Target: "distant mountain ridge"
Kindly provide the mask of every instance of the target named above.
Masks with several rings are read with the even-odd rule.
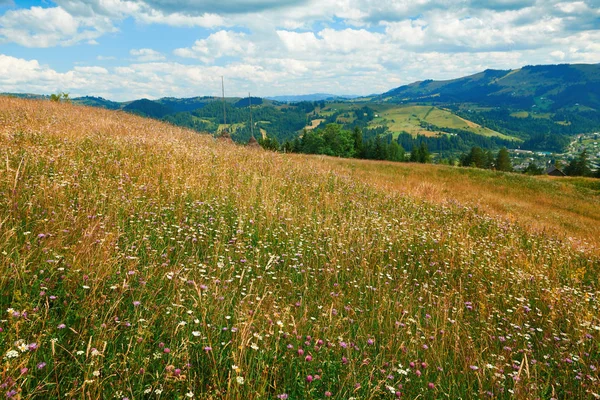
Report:
[[[395,103],[432,102],[443,103],[476,103],[481,105],[527,109],[533,107],[537,107],[553,111],[573,106],[586,107],[596,110],[600,110],[600,64],[561,64],[555,65],[526,66],[515,70],[488,70],[469,76],[450,80],[440,81],[428,80],[416,82],[390,90],[381,96],[384,101]]]
[[[357,98],[361,96],[355,95],[339,95],[323,93],[314,93],[316,94],[296,95],[289,95],[271,96],[267,96],[266,99],[281,102],[291,102],[314,101],[320,101],[324,100],[328,101],[343,100],[347,100]]]

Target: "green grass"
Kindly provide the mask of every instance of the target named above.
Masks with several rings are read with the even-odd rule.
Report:
[[[461,118],[449,111],[431,106],[380,106],[375,107],[379,112],[379,117],[374,119],[371,124],[378,126],[384,125],[388,126],[391,132],[398,133],[405,131],[413,135],[419,134],[429,136],[435,135],[439,132],[432,132],[421,126],[422,123],[434,125],[441,128],[460,129],[467,130],[476,134],[487,136],[495,136],[507,139],[515,139]]]
[[[527,118],[529,117],[541,119],[550,119],[552,115],[553,114],[547,113],[532,113],[525,111],[518,111],[510,114],[510,116],[517,118]]]
[[[434,202],[416,193],[401,192],[408,178],[431,167],[403,165],[278,154],[246,149],[164,124],[125,114],[46,102],[0,99],[0,139],[3,161],[0,165],[0,328],[0,395],[15,398],[159,398],[256,399],[387,398],[588,398],[599,392],[600,322],[598,311],[600,262],[597,255],[547,232],[535,233],[517,220],[495,216],[446,193],[447,202]],[[473,173],[461,169],[441,168],[457,192]],[[531,180],[530,191],[544,197],[559,190],[552,182]],[[421,180],[420,192],[435,195],[437,180]],[[509,191],[513,181],[528,185],[512,175],[497,175]]]

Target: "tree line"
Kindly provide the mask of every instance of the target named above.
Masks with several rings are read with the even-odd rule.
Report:
[[[341,124],[330,123],[322,129],[304,130],[302,135],[280,145],[275,137],[270,137],[259,139],[259,143],[265,148],[272,150],[279,150],[287,152],[310,154],[318,154],[339,157],[394,161],[408,161],[424,163],[432,162],[432,157],[425,143],[413,147],[409,153],[390,135],[379,135],[366,139],[360,126],[351,130],[343,129]]]

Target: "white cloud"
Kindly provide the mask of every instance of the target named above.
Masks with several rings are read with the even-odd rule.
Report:
[[[75,66],[73,70],[82,74],[101,75],[105,75],[109,73],[108,70],[102,67],[92,66]]]
[[[138,62],[142,62],[161,61],[166,59],[164,55],[159,52],[152,49],[146,48],[140,49],[134,49],[130,50],[130,55],[134,56]]]
[[[222,30],[208,36],[206,39],[197,40],[191,48],[179,48],[174,50],[174,54],[181,57],[198,59],[205,63],[209,63],[224,56],[237,57],[248,56],[253,54],[255,50],[255,44],[247,38],[246,34]]]
[[[8,10],[4,15],[0,16],[0,42],[13,42],[26,47],[50,47],[59,45],[64,46],[72,45],[82,41],[92,41],[107,32],[115,31],[111,21],[106,17],[97,16],[76,18],[60,7],[47,8],[37,7],[26,9]]]
[[[557,0],[495,0],[484,2],[473,0],[292,0],[281,2],[273,0],[223,0],[216,2],[205,0],[55,0],[57,7],[8,10],[0,18],[0,43],[14,42],[27,47],[67,46],[78,43],[95,43],[101,35],[115,31],[121,22],[129,18],[139,24],[158,24],[173,27],[200,27],[209,29],[187,29],[193,36],[185,43],[174,41],[167,45],[148,42],[130,51],[131,59],[118,61],[113,57],[97,55],[96,59],[109,69],[81,65],[61,74],[40,62],[3,56],[4,69],[23,69],[7,77],[1,69],[0,90],[52,92],[57,88],[79,94],[93,94],[99,89],[117,99],[129,99],[144,96],[192,96],[219,92],[221,74],[231,81],[227,94],[245,95],[249,89],[258,95],[317,92],[354,93],[365,94],[385,91],[401,84],[423,79],[447,79],[481,71],[487,68],[515,68],[523,65],[563,62],[600,62],[600,8],[594,5],[596,0],[563,1]],[[99,42],[98,53],[111,54]],[[123,32],[123,40],[127,41],[130,32]],[[30,53],[29,58],[38,58],[37,53]]]

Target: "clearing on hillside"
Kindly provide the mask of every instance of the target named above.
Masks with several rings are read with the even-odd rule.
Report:
[[[398,106],[380,105],[375,108],[380,112],[379,116],[372,121],[370,125],[379,126],[383,125],[388,126],[390,131],[396,133],[407,132],[413,135],[435,136],[440,133],[444,133],[443,128],[466,130],[482,136],[494,136],[509,140],[516,139],[487,128],[482,127],[474,122],[468,121],[454,114],[450,111],[431,106]],[[442,129],[442,131],[427,129],[434,126]]]
[[[254,151],[155,121],[123,113],[50,102],[0,98],[0,272],[0,396],[7,398],[321,399],[554,398],[591,399],[600,393],[600,340],[598,231],[599,208],[597,192],[581,189],[579,181],[538,179],[469,169],[425,167]],[[540,218],[548,225],[529,226],[537,211],[525,209],[538,198]],[[502,209],[482,190],[494,188],[496,195],[505,201]],[[554,202],[564,193],[572,204]],[[560,223],[580,212],[572,225]],[[463,189],[476,191],[470,195],[455,193]]]

